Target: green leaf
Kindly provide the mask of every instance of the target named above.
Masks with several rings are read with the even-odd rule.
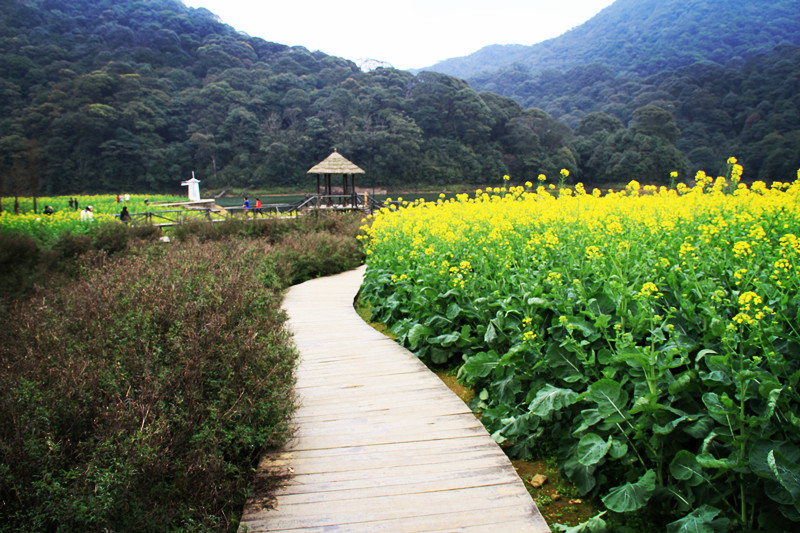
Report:
[[[721,397],[714,392],[709,392],[702,395],[702,400],[708,411],[711,417],[719,423],[726,426],[731,425],[737,412],[735,407],[729,399],[725,397]]]
[[[596,481],[594,475],[595,466],[586,466],[577,461],[574,457],[571,457],[563,463],[563,471],[566,477],[575,484],[575,485],[583,496],[594,488]]]
[[[604,533],[609,530],[606,523],[601,517],[607,512],[604,511],[586,521],[571,527],[567,525],[559,524],[554,525],[555,530],[562,533]]]
[[[490,344],[494,342],[497,337],[497,333],[493,323],[491,321],[487,328],[486,332],[484,336],[484,341],[486,344]]]
[[[581,416],[582,422],[571,434],[575,436],[580,435],[590,427],[596,424],[604,419],[603,415],[601,415],[597,409],[585,409],[581,411]]]
[[[418,323],[413,326],[409,331],[407,335],[408,342],[412,350],[416,348],[421,340],[426,337],[434,331],[431,328]]]
[[[694,380],[695,374],[694,370],[689,370],[678,375],[676,379],[669,386],[668,391],[670,395],[676,395],[682,392],[688,388]]]
[[[634,511],[643,507],[649,500],[655,490],[656,474],[651,468],[634,483],[627,483],[611,490],[602,500],[608,509],[617,512],[627,512]]]
[[[695,359],[695,363],[699,365],[700,361],[708,355],[716,355],[719,353],[711,349],[704,349],[699,351]]]
[[[780,395],[783,390],[782,388],[772,389],[769,393],[769,397],[766,411],[764,414],[764,421],[769,420],[774,414],[775,408],[779,400]]]
[[[630,346],[619,349],[614,355],[614,361],[619,362],[623,362],[632,367],[640,367],[644,368],[648,366],[650,361],[649,357],[644,353],[644,349],[634,346]]]
[[[715,386],[719,385],[726,386],[730,384],[731,380],[727,373],[719,370],[716,370],[711,372],[701,372],[699,375],[702,382],[706,385],[711,386]]]
[[[683,518],[668,524],[667,529],[668,533],[712,533],[717,530],[710,524],[721,511],[713,506],[704,504]]]
[[[588,338],[592,338],[593,335],[597,334],[597,331],[593,324],[581,318],[573,316],[568,318],[567,325],[574,329],[576,329],[580,331],[584,337]]]
[[[563,348],[557,343],[550,343],[545,354],[546,362],[550,371],[554,377],[563,380],[568,383],[572,383],[580,381],[584,379],[584,374],[579,363],[573,354]]]
[[[529,406],[529,411],[540,417],[548,417],[552,412],[560,410],[575,403],[579,395],[570,389],[557,388],[548,383],[545,387],[539,390]]]
[[[536,297],[532,297],[527,300],[527,304],[534,307],[546,308],[550,307],[548,301],[542,298]]]
[[[797,500],[800,495],[800,466],[790,460],[778,451],[772,449],[767,456],[767,462],[773,475],[780,485],[789,492],[793,499]]]
[[[499,358],[497,354],[493,351],[481,352],[467,359],[463,366],[463,374],[467,382],[470,382],[476,378],[482,378],[488,376],[498,364]]]
[[[649,394],[637,397],[635,401],[629,412],[631,415],[636,414],[642,412],[650,412],[656,410],[657,403],[656,399],[653,395]]]
[[[670,338],[670,341],[659,348],[659,351],[665,351],[663,352],[674,350],[678,352],[687,353],[692,351],[697,347],[697,343],[695,339],[680,331],[676,328]]]
[[[462,312],[462,308],[456,303],[454,302],[449,304],[446,313],[446,317],[451,320],[454,320]]]
[[[627,454],[628,450],[628,446],[625,442],[618,439],[612,439],[611,446],[608,453],[609,457],[613,459],[619,459],[623,457]]]
[[[442,364],[446,363],[452,353],[451,351],[444,349],[436,347],[431,347],[430,353],[431,361],[436,364]]]
[[[708,436],[715,425],[714,421],[711,417],[705,416],[699,416],[696,418],[691,418],[687,420],[691,422],[695,419],[695,421],[689,425],[683,428],[683,432],[697,439],[704,439]]]
[[[652,427],[653,434],[664,435],[671,433],[679,424],[689,419],[688,415],[684,415],[676,418],[663,425],[653,423]]]
[[[750,445],[748,459],[751,470],[757,475],[761,477],[773,479],[773,473],[768,461],[768,456],[771,451],[776,450],[791,462],[796,463],[800,460],[800,448],[790,442],[778,441],[760,440]]]
[[[428,338],[427,342],[431,344],[437,344],[443,346],[449,346],[453,344],[459,340],[461,336],[460,332],[452,332],[450,333]]]
[[[699,453],[696,457],[698,465],[705,469],[720,469],[723,471],[729,470],[737,465],[737,461],[733,458],[718,459],[709,453]]]
[[[575,457],[582,465],[590,466],[598,463],[604,457],[611,447],[612,441],[610,436],[607,442],[601,437],[594,433],[588,433],[582,437],[578,443]]]
[[[496,381],[492,385],[492,387],[498,400],[502,403],[516,403],[515,400],[517,394],[522,391],[522,386],[518,378],[511,369],[507,367],[509,373],[506,378]]]
[[[597,403],[598,412],[609,422],[621,422],[627,418],[626,412],[628,399],[628,393],[622,389],[621,384],[611,379],[602,379],[591,385],[587,393],[587,398]]]
[[[698,464],[695,455],[687,450],[679,450],[676,454],[669,466],[670,472],[674,478],[684,481],[687,481],[689,486],[696,486],[703,482],[703,476],[702,469]]]
[[[446,331],[451,329],[453,325],[452,322],[445,317],[441,315],[433,315],[425,321],[425,325],[430,327],[434,331]]]
[[[709,328],[712,333],[715,337],[722,337],[725,332],[726,323],[716,317],[714,317],[711,322]]]

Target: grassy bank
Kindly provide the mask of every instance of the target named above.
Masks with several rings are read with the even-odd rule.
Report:
[[[360,220],[354,217],[336,216],[260,225],[258,233],[241,225],[187,226],[170,245],[139,239],[134,229],[115,224],[116,240],[91,236],[74,245],[72,255],[64,243],[46,249],[19,236],[12,259],[31,268],[1,271],[5,288],[16,281],[27,287],[10,298],[7,292],[0,322],[0,358],[5,369],[0,377],[0,531],[113,530],[197,530],[234,531],[248,490],[263,490],[275,481],[267,477],[256,480],[254,466],[265,448],[281,445],[290,435],[288,421],[294,405],[292,386],[296,355],[283,325],[285,317],[279,309],[283,287],[303,279],[355,267],[362,259],[355,237]],[[108,240],[117,242],[113,250],[102,246]]]

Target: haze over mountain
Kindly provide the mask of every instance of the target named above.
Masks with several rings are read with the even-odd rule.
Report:
[[[648,75],[706,60],[723,64],[734,58],[744,58],[761,53],[768,53],[781,44],[800,45],[800,2],[795,0],[617,0],[588,21],[558,37],[531,46],[515,45],[492,45],[466,56],[449,59],[420,70],[430,70],[468,79],[512,65],[525,67],[534,72],[551,69],[563,71],[576,66],[594,63],[604,64],[618,74],[634,73],[640,75]]]

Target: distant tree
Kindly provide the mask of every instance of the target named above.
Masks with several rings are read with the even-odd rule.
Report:
[[[575,128],[574,133],[577,136],[589,137],[598,134],[607,134],[615,132],[625,127],[621,121],[615,117],[602,112],[592,112],[583,117],[577,127]]]
[[[652,105],[648,105],[634,109],[633,116],[633,121],[631,125],[631,129],[634,133],[643,135],[659,137],[673,144],[680,137],[680,131],[675,123],[672,113],[660,107]]]

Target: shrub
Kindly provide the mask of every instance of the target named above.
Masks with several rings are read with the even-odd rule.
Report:
[[[52,249],[56,251],[60,259],[72,259],[85,253],[92,247],[92,241],[89,236],[80,234],[75,234],[71,232],[67,232],[60,235],[55,242]]]
[[[7,298],[14,297],[29,291],[37,274],[41,257],[41,250],[33,238],[23,235],[0,233],[0,282],[0,294]]]
[[[251,221],[235,219],[219,223],[190,222],[174,228],[174,236],[181,241],[198,240],[202,242],[236,238],[264,238],[274,245],[276,270],[281,280],[287,285],[298,283],[313,278],[332,274],[357,267],[362,262],[364,257],[362,249],[355,237],[359,233],[362,220],[360,214],[346,213],[331,213],[287,219],[274,219]]]
[[[104,251],[110,255],[122,251],[126,249],[130,238],[130,228],[122,224],[115,222],[102,223],[93,228],[91,233],[93,248]]]
[[[270,247],[262,242],[187,243],[179,247],[155,247],[105,264],[104,270],[94,269],[83,279],[49,296],[18,303],[0,324],[0,357],[6,365],[0,379],[0,530],[11,531],[23,526],[36,530],[148,530],[234,528],[230,520],[242,506],[257,458],[266,446],[279,446],[289,435],[288,418],[293,407],[292,374],[296,358],[283,327],[278,280],[273,272]]]
[[[15,293],[12,310],[0,310],[0,358],[5,366],[0,378],[0,531],[30,530],[235,530],[248,488],[275,485],[275,473],[255,475],[255,464],[265,447],[278,446],[290,436],[288,421],[293,406],[292,373],[296,358],[283,324],[279,291],[284,284],[355,267],[362,257],[356,238],[361,217],[337,215],[302,219],[186,225],[176,229],[180,244],[146,246],[128,241],[157,237],[161,231],[110,224],[93,226],[86,235],[65,232],[55,239],[52,249],[40,250],[32,238],[0,234],[0,260],[23,271],[30,286],[35,280],[26,268],[37,265],[48,282],[26,302],[18,297],[33,291]]]
[[[276,266],[279,274],[288,286],[313,278],[330,275],[357,267],[363,260],[363,253],[357,241],[351,236],[340,235],[324,232],[302,234],[302,238],[298,238],[298,234],[286,236],[277,246],[276,257]]]

